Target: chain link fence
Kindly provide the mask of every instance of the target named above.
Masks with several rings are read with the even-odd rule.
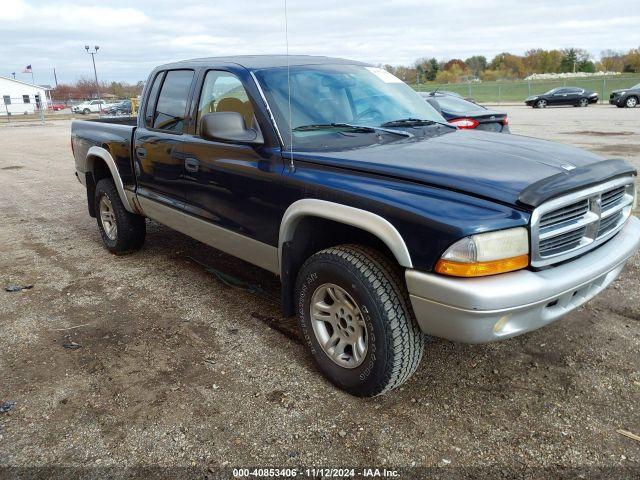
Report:
[[[37,97],[27,95],[17,96],[2,95],[0,106],[0,123],[39,122],[44,124],[45,120],[80,118],[86,119],[107,116],[124,116],[137,115],[137,109],[139,101],[137,98],[127,99],[113,99],[96,101],[96,99],[85,100],[81,99],[49,100],[42,102]]]
[[[475,82],[452,84],[445,84],[431,83],[412,85],[417,91],[430,91],[439,90],[455,92],[466,98],[470,98],[480,103],[522,103],[526,97],[533,95],[540,95],[554,88],[568,86],[592,90],[598,93],[600,103],[607,103],[612,90],[624,89],[640,83],[640,75],[631,75],[629,76],[620,76],[550,80],[525,81],[517,82]]]

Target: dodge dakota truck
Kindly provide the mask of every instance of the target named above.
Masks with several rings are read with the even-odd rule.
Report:
[[[502,340],[546,326],[594,297],[616,278],[640,243],[640,221],[634,215],[636,170],[620,159],[606,159],[576,148],[527,137],[455,128],[406,84],[383,69],[354,61],[314,56],[243,56],[182,61],[156,67],[146,83],[137,117],[73,121],[71,136],[77,178],[86,188],[88,213],[95,218],[106,250],[119,255],[142,248],[146,217],[275,274],[280,279],[283,316],[297,315],[303,340],[321,372],[335,385],[357,396],[382,395],[406,381],[417,369],[429,335],[472,344]]]

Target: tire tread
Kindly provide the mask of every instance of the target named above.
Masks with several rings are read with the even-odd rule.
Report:
[[[379,299],[388,320],[385,334],[389,345],[387,362],[391,366],[386,370],[386,374],[368,394],[370,396],[381,395],[401,385],[411,377],[418,367],[424,352],[426,337],[419,328],[413,313],[401,269],[385,255],[372,248],[360,245],[347,244],[328,248],[317,253],[308,259],[302,270],[310,263],[328,257],[332,257],[346,263],[368,284],[370,289]]]

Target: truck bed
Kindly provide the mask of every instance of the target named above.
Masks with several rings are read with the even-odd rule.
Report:
[[[135,186],[135,178],[132,160],[132,147],[133,135],[136,127],[137,117],[128,116],[126,117],[110,117],[87,120],[74,120],[71,127],[72,147],[74,155],[77,173],[81,182],[85,184],[85,176],[91,169],[87,163],[91,161],[90,148],[97,154],[106,150],[113,161],[124,187],[133,190]]]

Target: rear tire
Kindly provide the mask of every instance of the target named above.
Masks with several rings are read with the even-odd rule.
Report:
[[[352,245],[343,245],[326,249],[310,257],[300,270],[296,283],[297,308],[299,321],[304,340],[320,370],[335,385],[353,395],[367,397],[383,394],[401,385],[415,372],[423,355],[425,339],[413,315],[403,277],[397,266],[377,251],[367,247]]]
[[[581,107],[588,107],[589,104],[589,100],[586,98],[581,98],[578,103],[578,106]]]
[[[118,255],[125,254],[140,249],[144,243],[146,234],[146,228],[145,217],[128,212],[121,200],[112,178],[99,180],[95,189],[95,209],[98,226],[104,246],[111,252]]]

